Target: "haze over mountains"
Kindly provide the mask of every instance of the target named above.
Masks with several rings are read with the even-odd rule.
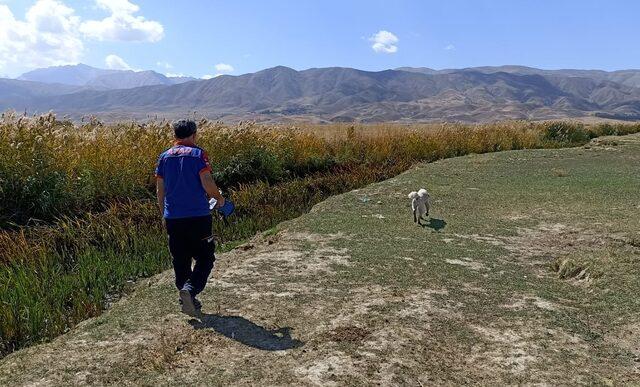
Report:
[[[100,90],[111,89],[124,89],[154,85],[170,85],[195,80],[195,78],[189,77],[168,77],[164,75],[150,70],[144,71],[101,69],[82,64],[76,65],[60,66],[38,69],[34,70],[21,75],[17,80],[22,80],[49,83],[57,83],[78,86],[86,86],[89,88]]]
[[[84,64],[36,70],[25,74],[16,80],[0,79],[0,109],[34,112],[46,112],[50,110],[76,118],[92,113],[106,119],[143,118],[156,115],[169,118],[179,117],[194,112],[212,118],[231,120],[239,119],[278,120],[300,119],[320,121],[458,121],[475,122],[511,119],[547,119],[595,116],[623,119],[640,119],[640,70],[626,70],[610,72],[595,70],[544,70],[520,66],[483,67],[439,70],[407,67],[376,72],[363,71],[350,68],[316,68],[300,71],[281,66],[238,76],[223,75],[212,79],[172,78],[150,71],[135,72],[96,69]]]

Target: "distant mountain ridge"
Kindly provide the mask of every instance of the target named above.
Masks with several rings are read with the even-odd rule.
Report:
[[[520,66],[480,67],[476,68],[436,70],[425,68],[404,68],[374,72],[341,67],[317,68],[300,71],[282,66],[237,76],[226,75],[207,80],[197,80],[185,83],[167,84],[153,72],[122,72],[101,74],[79,86],[61,88],[57,94],[47,84],[31,82],[20,89],[20,80],[0,80],[0,108],[44,112],[50,110],[76,117],[88,114],[114,119],[131,118],[143,119],[152,114],[170,118],[182,116],[194,112],[211,118],[232,120],[239,119],[278,120],[301,119],[320,121],[404,122],[425,121],[454,121],[479,122],[512,119],[550,119],[595,116],[624,119],[640,119],[640,70],[628,70],[609,72],[597,70],[543,70]],[[141,87],[110,89],[110,77],[123,78],[134,76],[125,82],[130,85],[137,83]]]
[[[459,69],[452,69],[436,70],[425,67],[402,67],[395,69],[397,70],[421,73],[426,74],[439,74],[456,72],[461,71],[473,71],[486,73],[488,74],[500,72],[505,72],[513,74],[524,75],[558,76],[565,77],[579,77],[611,81],[634,87],[640,87],[640,70],[621,70],[609,72],[602,70],[584,70],[570,69],[548,70],[539,69],[525,66],[507,65],[503,66],[488,66]]]
[[[144,71],[122,70],[101,69],[82,64],[75,65],[57,66],[33,70],[23,74],[16,79],[46,83],[55,83],[78,86],[86,86],[93,89],[126,89],[144,86],[159,85],[170,85],[195,80],[195,78],[189,77],[169,77],[151,70]]]

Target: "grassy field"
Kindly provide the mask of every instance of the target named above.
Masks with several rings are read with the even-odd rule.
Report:
[[[169,122],[103,124],[93,119],[78,126],[54,116],[28,117],[6,114],[0,120],[0,288],[0,356],[66,332],[78,322],[99,314],[108,307],[138,279],[156,274],[169,266],[166,240],[153,197],[153,169],[157,154],[172,144]],[[214,226],[220,251],[226,251],[259,232],[300,215],[325,198],[395,176],[417,162],[432,161],[466,154],[493,152],[514,149],[555,148],[579,145],[601,135],[640,132],[640,124],[607,124],[587,125],[571,122],[510,122],[486,125],[346,125],[290,127],[257,125],[248,121],[233,127],[202,120],[197,142],[209,151],[216,180],[238,207],[236,215],[228,227],[217,221]]]
[[[636,167],[640,161],[640,136],[604,137],[580,148],[515,151],[460,157],[420,165],[393,178],[331,198],[315,206],[309,213],[275,227],[228,253],[220,254],[214,275],[203,297],[205,314],[198,321],[179,314],[170,271],[135,284],[135,291],[97,318],[90,319],[49,343],[21,350],[0,360],[0,384],[262,384],[394,384],[419,385],[450,384],[587,384],[610,385],[640,383],[639,217],[640,183]],[[434,203],[431,221],[423,228],[412,223],[407,192],[423,186],[430,190]]]

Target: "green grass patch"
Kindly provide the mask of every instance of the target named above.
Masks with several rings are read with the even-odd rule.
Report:
[[[170,266],[165,237],[154,202],[152,171],[157,154],[170,144],[170,131],[166,123],[104,125],[95,121],[79,127],[50,115],[31,119],[5,115],[0,122],[0,262],[0,355],[56,336],[85,318],[97,315],[133,281],[150,276]],[[639,132],[640,125],[592,126],[566,122],[546,123],[519,122],[472,126],[458,125],[391,127],[370,135],[366,126],[339,126],[340,136],[324,137],[299,128],[266,127],[247,124],[232,128],[205,121],[200,123],[199,142],[209,153],[224,192],[237,204],[237,214],[228,226],[216,221],[214,228],[221,251],[227,251],[261,231],[272,233],[278,223],[298,216],[328,197],[391,178],[419,161],[433,161],[461,155],[534,148],[554,148],[579,145],[599,135]],[[509,185],[495,189],[510,175],[513,165],[527,160],[511,152],[504,157],[514,157],[507,163],[492,163],[492,157],[467,156],[464,170],[445,170],[436,166],[427,186],[445,200],[440,209],[449,212],[444,229],[468,234],[482,231],[486,225],[482,214],[494,209],[496,201],[527,195],[528,201],[517,204],[524,210],[539,207],[563,195],[575,195],[563,208],[597,219],[601,214],[582,207],[583,200],[565,188],[580,181],[587,190],[605,185],[602,195],[635,194],[627,189],[629,164],[614,173],[599,165],[589,169],[590,179],[584,180],[585,168],[580,163],[557,166],[552,157],[539,158],[530,173],[511,180]],[[342,273],[350,281],[370,278],[379,284],[406,283],[431,274],[443,279],[462,270],[448,264],[436,263],[438,271],[408,266],[389,271],[388,251],[362,244],[362,261],[355,260],[357,271]],[[466,245],[442,249],[441,257],[475,254],[485,258],[495,251],[474,241],[465,241]],[[355,193],[346,194],[343,211],[360,211],[378,200],[366,201]],[[381,197],[390,222],[404,215],[404,201],[391,203]],[[318,218],[318,229],[344,223],[337,211]],[[531,182],[551,175],[557,178],[547,183],[548,190],[531,194]],[[346,222],[355,229],[365,230],[379,220],[374,218],[359,218]],[[493,220],[494,232],[510,232],[512,223]],[[460,207],[452,208],[446,198],[455,196]],[[399,241],[395,249],[413,249]],[[369,232],[362,239],[375,241]],[[424,184],[417,180],[412,188]]]

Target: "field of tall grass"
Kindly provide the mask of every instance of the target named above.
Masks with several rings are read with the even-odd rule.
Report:
[[[171,266],[159,210],[155,204],[153,171],[158,154],[172,144],[169,122],[103,124],[95,120],[77,125],[54,116],[24,117],[6,113],[0,120],[0,356],[64,332],[81,320],[99,314],[131,281],[152,275]],[[601,124],[588,126],[570,122],[511,122],[483,125],[440,124],[436,125],[395,125],[267,126],[248,122],[232,126],[203,120],[199,123],[198,144],[208,151],[216,180],[226,195],[237,204],[237,212],[229,226],[216,221],[214,226],[220,249],[229,249],[237,243],[284,220],[300,215],[327,197],[394,176],[416,163],[463,155],[516,149],[551,148],[582,145],[597,136],[640,132],[640,124]]]

